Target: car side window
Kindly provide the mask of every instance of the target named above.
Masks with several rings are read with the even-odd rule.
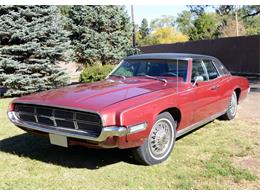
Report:
[[[216,78],[220,75],[219,74],[212,61],[210,60],[203,60],[203,62],[206,68],[208,75],[209,80],[211,80]]]
[[[202,76],[204,81],[208,81],[208,77],[206,72],[204,68],[203,67],[202,60],[193,60],[192,65],[192,73],[191,82],[195,82],[197,76]]]
[[[221,75],[231,74],[229,72],[223,64],[218,60],[214,60],[213,62],[216,67],[219,71]]]

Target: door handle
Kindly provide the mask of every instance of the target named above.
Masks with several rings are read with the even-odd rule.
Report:
[[[216,86],[211,87],[211,90],[216,90],[221,86],[218,85],[214,85]]]

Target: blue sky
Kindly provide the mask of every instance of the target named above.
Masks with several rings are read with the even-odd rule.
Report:
[[[161,17],[163,15],[169,15],[174,16],[176,17],[178,13],[180,13],[184,10],[188,10],[188,8],[184,5],[134,5],[134,15],[135,23],[139,24],[140,25],[143,18],[144,18],[148,19],[149,24],[152,19]],[[131,7],[130,5],[126,5],[126,9],[130,17],[131,11]]]
[[[180,13],[184,10],[189,10],[189,8],[185,5],[134,5],[134,15],[135,23],[140,25],[143,18],[146,18],[150,24],[150,22],[152,19],[159,18],[163,15],[170,15],[175,17],[176,18],[178,14],[179,13]],[[129,15],[130,17],[131,15],[131,5],[125,5],[127,11]],[[206,12],[210,12],[214,10],[213,8],[209,7],[207,9],[206,7]]]

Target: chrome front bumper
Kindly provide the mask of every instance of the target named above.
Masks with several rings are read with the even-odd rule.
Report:
[[[100,142],[101,142],[105,141],[108,137],[113,136],[126,136],[128,132],[128,129],[124,127],[113,126],[107,127],[103,127],[102,131],[98,137],[93,137],[89,136],[87,132],[83,131],[76,130],[64,128],[60,128],[37,124],[34,123],[21,121],[15,114],[15,112],[8,112],[8,117],[12,123],[13,123],[17,126],[26,128],[30,130],[34,130],[43,132],[48,133],[66,136],[66,137],[77,138],[85,140]]]

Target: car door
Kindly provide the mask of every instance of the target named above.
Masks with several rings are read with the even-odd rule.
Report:
[[[212,110],[212,114],[217,114],[223,112],[227,107],[226,102],[227,102],[226,98],[222,98],[225,97],[226,97],[226,93],[228,86],[229,86],[226,78],[216,67],[214,63],[211,59],[206,59],[208,60],[203,60],[209,79],[209,83],[210,81],[212,83],[212,87],[211,90],[214,91],[214,96],[215,94],[214,101],[215,101],[211,110]]]
[[[207,119],[211,116],[215,114],[216,110],[217,110],[216,107],[218,103],[217,101],[219,97],[218,96],[216,84],[214,80],[212,75],[209,76],[208,72],[204,63],[202,59],[196,60],[198,59],[194,59],[192,65],[192,72],[191,81],[193,84],[193,96],[194,94],[193,107],[194,110],[193,115],[193,124]],[[197,76],[201,76],[203,77],[203,81],[197,82],[195,85],[194,83]],[[211,73],[210,69],[209,73]],[[217,72],[217,76],[218,78],[218,74]]]
[[[219,60],[215,59],[214,58],[213,63],[215,67],[218,71],[220,75],[218,86],[219,86],[218,90],[219,96],[219,103],[218,107],[220,112],[222,112],[226,110],[228,108],[230,100],[231,95],[233,91],[230,87],[230,82],[229,82],[231,78],[229,72]]]

